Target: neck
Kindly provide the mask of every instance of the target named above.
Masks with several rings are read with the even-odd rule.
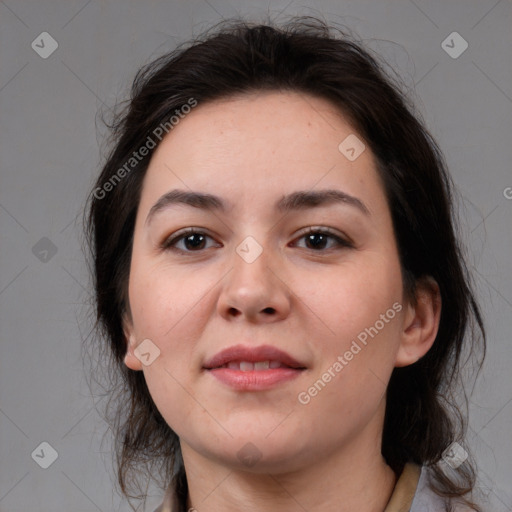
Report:
[[[391,496],[396,483],[396,475],[385,462],[380,452],[380,443],[371,442],[363,438],[353,440],[341,450],[318,458],[305,468],[278,473],[254,473],[236,470],[215,463],[201,456],[182,443],[189,492],[187,506],[187,510],[207,510],[213,512],[227,512],[243,510],[249,512],[268,510],[275,512],[288,512],[302,510],[310,512],[347,512],[355,510],[362,512],[383,512]]]

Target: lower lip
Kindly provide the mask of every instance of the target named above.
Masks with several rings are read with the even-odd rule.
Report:
[[[293,379],[299,376],[303,370],[291,368],[280,368],[264,370],[254,370],[246,371],[224,368],[209,369],[208,372],[225,384],[237,390],[244,391],[256,391],[269,389],[277,385]]]

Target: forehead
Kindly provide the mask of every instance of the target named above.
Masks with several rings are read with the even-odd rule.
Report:
[[[296,189],[305,190],[317,188],[340,188],[350,194],[367,196],[373,205],[382,192],[373,156],[369,148],[336,106],[327,100],[297,92],[259,92],[197,105],[189,114],[182,117],[160,144],[153,155],[145,178],[141,207],[150,208],[149,202],[157,200],[160,195],[173,188],[207,191],[248,205],[257,200],[273,199]],[[357,152],[365,148],[355,160],[348,159],[345,152],[347,139]]]

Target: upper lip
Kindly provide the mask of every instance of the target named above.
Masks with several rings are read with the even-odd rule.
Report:
[[[305,366],[287,353],[275,347],[268,345],[263,345],[256,347],[250,347],[243,345],[237,345],[224,349],[205,362],[203,367],[207,369],[211,369],[219,367],[231,361],[240,361],[255,362],[271,360],[280,362],[283,364],[292,368],[305,368]]]

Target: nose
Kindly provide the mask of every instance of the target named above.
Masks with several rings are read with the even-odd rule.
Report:
[[[270,257],[270,250],[264,249],[257,259],[249,263],[236,253],[233,256],[233,269],[224,277],[222,288],[218,300],[218,313],[227,320],[232,321],[236,319],[249,321],[255,323],[269,323],[281,320],[287,317],[290,311],[292,294],[279,271],[279,266]]]

